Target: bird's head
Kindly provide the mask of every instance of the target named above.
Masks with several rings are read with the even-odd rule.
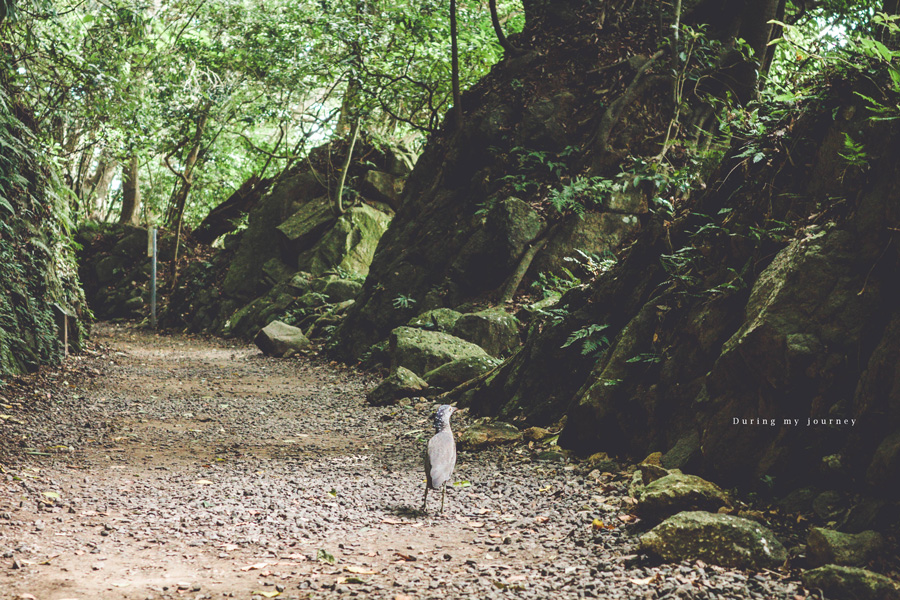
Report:
[[[440,431],[449,426],[450,419],[451,415],[458,409],[450,405],[440,405],[434,415],[434,426],[436,431]]]

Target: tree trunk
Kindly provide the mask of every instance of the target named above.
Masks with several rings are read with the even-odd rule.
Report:
[[[86,213],[86,217],[95,220],[100,220],[102,215],[109,192],[111,182],[116,170],[118,163],[115,159],[110,158],[104,154],[101,154],[96,171],[89,179],[84,188],[84,209]]]
[[[451,58],[451,73],[452,83],[453,107],[455,118],[455,126],[457,129],[461,128],[463,117],[460,95],[458,43],[457,18],[457,11],[456,0],[450,0]]]
[[[208,115],[205,111],[197,121],[195,132],[192,145],[185,159],[183,172],[179,172],[174,169],[169,162],[170,158],[166,157],[166,163],[169,169],[179,177],[181,183],[170,199],[166,223],[170,227],[175,227],[180,231],[181,224],[187,201],[193,181],[193,171],[196,165],[200,150],[202,146],[202,139],[208,119]]]
[[[123,166],[122,174],[123,178],[122,188],[123,198],[119,223],[137,225],[139,218],[139,214],[141,203],[141,196],[139,176],[139,162],[136,154],[131,156],[127,165]]]

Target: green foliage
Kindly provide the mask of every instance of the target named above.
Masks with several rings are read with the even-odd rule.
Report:
[[[5,49],[12,61],[4,73],[14,94],[27,106],[38,107],[39,137],[77,197],[72,198],[79,218],[116,219],[122,197],[118,167],[107,199],[90,181],[103,163],[123,163],[138,155],[145,221],[167,212],[183,174],[188,173],[192,184],[185,214],[187,224],[195,224],[253,174],[277,175],[333,136],[345,111],[364,115],[362,126],[368,137],[417,145],[438,126],[451,101],[446,6],[433,0],[412,0],[374,5],[313,0],[210,0],[200,3],[177,0],[160,6],[137,0],[115,0],[99,4],[65,0],[52,6],[40,0],[17,20],[1,23]],[[472,85],[501,57],[486,6],[461,4],[459,12],[462,86]],[[501,0],[498,7],[508,32],[520,31],[524,18],[519,0]],[[191,153],[197,153],[196,167],[187,173]]]
[[[554,295],[562,295],[567,291],[582,284],[582,281],[577,277],[567,267],[562,267],[562,274],[558,275],[548,272],[541,272],[532,284],[532,288],[539,290],[544,298]]]
[[[61,348],[53,306],[54,302],[70,310],[83,306],[83,298],[79,288],[70,233],[71,224],[65,193],[38,145],[32,132],[13,113],[5,89],[0,88],[0,178],[0,281],[4,282],[0,288],[0,376],[32,370],[41,364],[56,362],[60,358]],[[81,332],[80,325],[75,323],[70,334],[75,348],[80,342]]]
[[[411,308],[416,304],[416,300],[406,295],[401,294],[394,298],[392,302],[393,307],[398,310],[403,309],[403,310]]]
[[[585,356],[590,355],[597,356],[610,345],[609,338],[601,332],[608,330],[608,325],[603,325],[591,324],[573,332],[567,339],[561,348],[566,348],[580,341],[581,343],[581,354]]]
[[[571,212],[581,217],[590,207],[602,205],[604,201],[608,199],[610,194],[614,189],[618,189],[615,183],[611,180],[599,177],[584,177],[578,176],[568,184],[559,189],[552,190],[548,198],[554,209],[561,213]]]

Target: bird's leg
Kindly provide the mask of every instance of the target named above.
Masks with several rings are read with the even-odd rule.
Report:
[[[427,513],[426,508],[427,503],[428,487],[427,482],[426,484],[425,491],[424,495],[422,509],[420,510],[424,513]]]
[[[442,487],[441,510],[440,508],[441,515],[443,513],[444,507],[444,501],[446,490],[446,485],[445,483]]]

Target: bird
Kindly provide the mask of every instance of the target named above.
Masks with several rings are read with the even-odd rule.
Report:
[[[429,489],[442,491],[441,504],[441,513],[443,513],[446,484],[451,478],[456,462],[456,445],[450,425],[450,418],[456,408],[449,405],[440,405],[436,411],[434,417],[434,426],[436,433],[429,441],[425,453],[424,462],[426,477],[426,485],[422,508],[422,512],[426,513],[427,498]]]

